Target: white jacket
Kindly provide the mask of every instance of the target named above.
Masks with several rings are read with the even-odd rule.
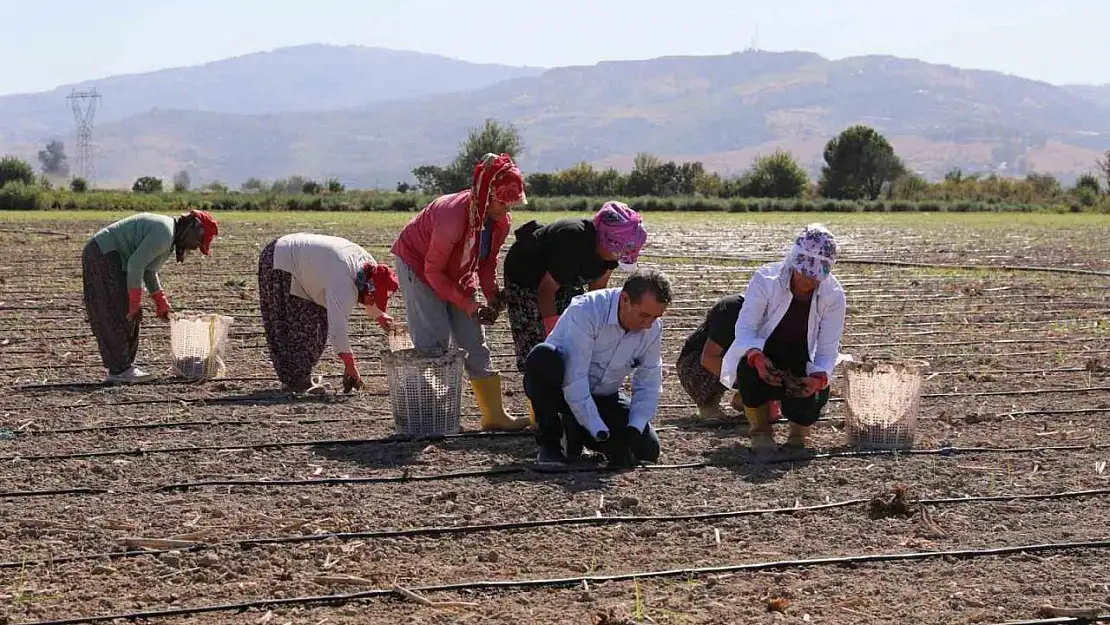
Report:
[[[741,360],[750,349],[763,349],[766,342],[788,310],[793,298],[790,288],[790,271],[784,270],[784,261],[758,267],[749,283],[735,328],[735,338],[723,357],[720,381],[727,388],[733,388],[736,381],[736,371]],[[837,278],[830,274],[815,290],[810,310],[807,339],[810,361],[806,367],[807,376],[823,371],[830,379],[840,356],[839,349],[845,325],[846,295]]]

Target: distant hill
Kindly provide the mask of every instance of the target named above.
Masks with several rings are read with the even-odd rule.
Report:
[[[178,169],[188,169],[194,181],[222,180],[235,185],[249,176],[272,178],[295,174],[338,177],[349,185],[391,187],[399,180],[409,180],[413,165],[448,162],[467,129],[490,117],[519,126],[527,147],[518,160],[527,171],[549,171],[582,161],[628,169],[636,152],[647,151],[668,159],[701,160],[711,169],[735,175],[748,166],[754,156],[779,148],[790,149],[814,175],[819,169],[824,142],[852,123],[868,123],[887,135],[911,168],[934,178],[953,168],[1017,175],[1030,171],[1053,173],[1067,179],[1090,169],[1100,152],[1110,148],[1110,106],[1063,87],[994,72],[969,70],[886,56],[867,56],[831,61],[810,52],[754,52],[702,57],[671,57],[552,69],[459,92],[422,95],[339,110],[270,113],[258,115],[159,109],[97,126],[98,180],[126,186],[141,174],[169,176]],[[109,88],[98,82],[107,107]]]
[[[73,136],[73,116],[66,97],[72,89],[85,90],[95,87],[102,95],[96,116],[98,124],[115,121],[156,109],[187,110],[249,115],[291,111],[316,111],[366,105],[375,102],[478,89],[506,79],[539,74],[543,69],[476,64],[430,54],[355,46],[305,45],[249,54],[192,67],[175,68],[146,73],[116,76],[63,86],[48,92],[0,97],[0,136],[15,140],[37,139],[45,135]]]
[[[1110,106],[1110,84],[1102,85],[1065,85],[1064,89],[1073,94],[1104,106]]]

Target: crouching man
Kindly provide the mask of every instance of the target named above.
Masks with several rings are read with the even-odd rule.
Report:
[[[673,297],[669,278],[655,270],[636,270],[620,288],[599,289],[574,298],[561,316],[547,340],[533,348],[525,361],[524,388],[535,410],[537,423],[538,465],[558,465],[578,460],[584,447],[603,454],[611,467],[632,467],[643,461],[656,462],[661,454],[658,438],[650,424],[657,410],[662,381],[661,337],[663,316]],[[632,391],[630,400],[620,389],[630,374]]]

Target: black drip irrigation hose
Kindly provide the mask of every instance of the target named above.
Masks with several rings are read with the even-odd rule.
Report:
[[[822,566],[849,566],[865,564],[909,562],[948,558],[963,559],[1064,551],[1105,549],[1110,547],[1110,539],[1080,542],[1054,543],[980,549],[859,555],[761,562],[718,566],[546,579],[481,580],[411,587],[407,589],[420,594],[474,590],[489,591],[500,590],[523,590],[545,588],[567,588],[589,584],[721,574]],[[249,610],[293,605],[338,604],[358,600],[385,597],[396,593],[393,588],[380,588],[353,593],[297,597],[281,599],[262,599],[236,603],[198,606],[19,623],[14,625],[75,625],[120,620],[149,619],[233,611],[242,612]]]
[[[182,491],[204,487],[294,487],[427,482],[474,478],[487,478],[530,473],[544,475],[620,472],[630,470],[598,465],[584,465],[565,467],[544,467],[533,465],[518,464],[491,468],[422,475],[409,475],[406,468],[401,475],[334,478],[316,478],[293,480],[210,480],[168,484],[141,491],[157,493]],[[948,447],[902,450],[849,450],[812,453],[784,454],[780,456],[740,462],[698,462],[675,464],[642,465],[632,470],[657,471],[715,468],[730,468],[753,465],[785,464],[805,461],[904,455],[908,456],[1013,453],[1033,453],[1065,451],[1101,450],[1110,449],[1110,444],[1090,444],[1029,447]],[[69,494],[106,494],[114,491],[92,488],[74,488],[65,490],[20,491],[0,494],[0,499],[11,497],[51,496]]]
[[[494,477],[527,473],[543,474],[608,473],[628,471],[599,465],[584,465],[564,467],[545,467],[519,464],[492,468],[423,475],[376,476],[357,478],[316,478],[297,480],[214,480],[178,483],[156,487],[150,492],[174,492],[199,487],[249,487],[328,486],[348,484],[395,483],[441,481],[456,479]],[[733,467],[754,465],[785,464],[804,461],[906,455],[934,455],[945,456],[961,454],[1029,453],[1110,449],[1110,444],[1089,444],[1030,447],[943,447],[932,449],[888,450],[849,450],[814,453],[785,454],[775,457],[739,462],[693,462],[689,463],[642,465],[633,470],[658,471]]]
[[[1090,625],[1090,624],[1110,621],[1110,614],[1090,617],[1061,617],[1034,619],[1017,621],[1008,621],[994,625]]]
[[[201,427],[205,428],[263,426],[270,428],[275,427],[275,420],[194,420],[140,423],[114,424],[67,428],[14,430],[15,439],[60,435],[120,431]],[[1098,414],[1110,412],[1110,407],[1100,408],[1056,409],[1013,411],[999,413],[971,415],[978,421],[986,421],[1032,415],[1040,416]],[[311,425],[339,423],[377,422],[390,418],[387,412],[365,411],[367,416],[353,417],[322,417],[291,420],[282,418],[279,425]],[[504,431],[472,432],[468,431],[456,434],[422,438],[418,441],[436,442],[458,438],[506,438],[532,436],[533,431]],[[733,428],[742,425],[741,419],[699,420],[700,428]],[[391,444],[399,442],[417,442],[393,437],[384,437],[376,439],[367,439],[364,444]],[[843,416],[832,417],[821,415],[817,422],[843,421]],[[934,421],[940,418],[930,415],[918,415],[918,421]],[[678,426],[663,426],[655,430],[672,429],[688,429]],[[690,411],[695,407],[691,404],[676,407]],[[685,412],[680,415],[657,413],[657,416],[689,416]],[[464,417],[476,417],[478,413],[466,413]]]
[[[35,491],[0,491],[0,499],[22,498],[33,497],[56,496],[74,494],[87,494],[92,495],[109,493],[110,491],[106,489],[82,487],[77,487],[73,488]]]
[[[281,449],[308,447],[380,445],[437,442],[460,439],[526,438],[534,435],[534,430],[518,431],[468,431],[455,434],[423,437],[418,439],[396,436],[375,438],[315,439],[296,441],[273,441],[257,443],[142,448],[35,455],[15,455],[0,456],[0,462],[15,461],[60,461],[76,459],[206,452]],[[15,439],[58,434],[138,429],[155,429],[181,427],[201,427],[240,426],[267,423],[260,421],[183,421],[171,422],[33,431],[22,435],[17,431]],[[1110,412],[1109,408],[1016,411],[987,415],[975,415],[978,420],[990,420],[1029,415],[1095,414]],[[336,422],[379,421],[388,415],[370,412],[367,417],[305,419],[293,421],[297,425]],[[738,427],[743,421],[739,418],[725,421],[703,421],[702,426]],[[816,422],[843,421],[844,417],[831,417],[821,414]],[[661,426],[654,429],[658,432],[687,429],[679,426]],[[685,405],[669,406],[662,407],[692,408]],[[935,416],[923,420],[936,420]],[[844,402],[839,397],[833,400]]]
[[[660,523],[710,521],[750,516],[818,512],[867,504],[871,500],[861,498],[815,505],[773,508],[761,508],[703,513],[668,515],[643,515],[576,517],[453,526],[436,526],[356,532],[337,532],[277,537],[239,539],[197,544],[170,549],[149,549],[62,556],[39,559],[23,559],[0,563],[0,570],[32,566],[38,566],[95,560],[103,558],[116,559],[159,555],[172,552],[194,552],[223,547],[249,548],[260,545],[298,544],[334,540],[342,541],[456,535],[509,531],[561,526],[600,526],[620,524]],[[1049,501],[1110,495],[1110,488],[1040,494],[976,496],[972,497],[925,499],[913,500],[916,504],[933,506],[1001,502],[1032,501]]]

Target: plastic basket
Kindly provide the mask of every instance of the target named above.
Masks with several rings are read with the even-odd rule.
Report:
[[[388,382],[396,435],[413,438],[434,437],[458,433],[460,429],[462,386],[465,354],[462,350],[440,351],[431,354],[415,349],[405,349],[397,351],[383,350],[382,360]]]
[[[847,412],[845,431],[850,442],[862,448],[875,449],[908,449],[913,447],[920,404],[921,388],[928,363],[920,360],[866,360],[845,362],[845,387],[844,396]]]
[[[394,352],[408,349],[412,349],[414,345],[406,325],[395,322],[388,332],[388,338],[389,350]]]
[[[184,314],[174,316],[170,321],[171,339],[172,373],[177,376],[197,380],[212,379],[222,377],[226,372],[226,349],[230,327],[234,319],[228,316],[213,314]]]

